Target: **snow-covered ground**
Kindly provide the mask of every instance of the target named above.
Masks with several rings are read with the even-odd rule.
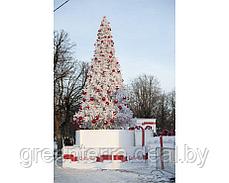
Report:
[[[168,180],[171,176],[171,175],[157,171],[152,171],[152,167],[140,167],[126,170],[124,169],[116,170],[92,169],[76,169],[64,168],[56,166],[55,167],[55,178],[54,176],[55,183],[100,183],[104,182],[104,183],[108,182],[115,183],[145,183],[152,182],[150,183],[168,182],[172,182]]]
[[[174,178],[175,175],[173,175],[167,172],[163,171],[156,170],[156,161],[131,162],[115,163],[104,162],[102,163],[97,162],[95,163],[71,162],[71,160],[64,160],[69,162],[75,165],[67,166],[66,162],[64,165],[65,168],[62,167],[62,158],[57,158],[55,169],[55,178],[54,176],[55,183],[109,183],[107,182],[116,183],[146,183],[150,182],[151,183],[163,183],[174,182],[169,178]],[[147,141],[149,148],[155,149],[160,146],[160,140],[158,136]],[[169,148],[174,148],[175,144],[175,138],[171,137],[164,137],[164,147]],[[149,157],[154,156],[156,155],[149,153]],[[167,164],[163,164],[167,167]],[[72,168],[66,168],[70,166]]]

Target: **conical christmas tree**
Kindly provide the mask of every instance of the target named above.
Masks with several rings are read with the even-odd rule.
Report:
[[[81,128],[88,129],[115,129],[126,126],[127,124],[131,122],[133,114],[128,107],[127,103],[128,98],[123,86],[123,82],[120,70],[120,65],[115,55],[114,43],[112,39],[110,23],[106,19],[104,16],[98,31],[94,54],[91,65],[89,69],[85,86],[82,93],[83,97],[79,112],[75,114],[73,120],[78,123],[79,123]]]

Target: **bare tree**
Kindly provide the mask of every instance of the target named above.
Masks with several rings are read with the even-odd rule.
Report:
[[[140,118],[156,118],[156,113],[158,105],[158,103],[160,95],[160,91],[159,82],[155,76],[146,75],[142,75],[135,79],[134,80],[129,87],[130,97],[130,107],[133,112],[135,117]]]
[[[68,136],[66,137],[70,137],[74,135],[75,126],[72,125],[72,117],[75,111],[77,111],[79,107],[81,99],[81,92],[86,80],[86,76],[88,67],[88,64],[76,60],[73,55],[74,54],[73,49],[75,46],[75,44],[71,42],[67,33],[63,31],[59,32],[54,32],[54,128],[55,132],[54,134],[57,140],[58,146],[60,149],[62,145],[62,138]]]
[[[175,133],[175,117],[176,111],[175,113],[176,103],[176,95],[175,90],[173,91],[169,93],[168,94],[169,113],[169,117],[168,121],[169,119],[169,125],[170,123],[169,129],[174,131]]]
[[[162,92],[160,86],[159,87],[159,82],[155,76],[146,75],[142,75],[133,80],[129,87],[128,85],[128,87],[130,96],[130,107],[133,112],[135,117],[140,118],[156,118],[157,122],[157,132],[160,133],[164,130],[171,131],[175,131],[175,91],[170,92],[168,93]]]
[[[168,132],[175,132],[175,91],[171,91],[173,92],[165,93],[161,94],[158,106],[158,109],[156,114],[157,118],[157,123],[158,121],[157,127],[157,131],[160,133],[162,133],[164,129],[165,130]]]
[[[157,132],[160,133],[165,129],[167,129],[168,119],[169,116],[168,105],[167,95],[164,93],[163,92],[160,96],[158,104],[158,107],[156,112],[157,124]]]

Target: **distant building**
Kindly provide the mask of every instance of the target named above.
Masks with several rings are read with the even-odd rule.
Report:
[[[141,126],[145,129],[152,129],[155,134],[156,132],[156,119],[150,118],[152,119],[142,118],[137,118],[137,124],[135,125],[140,126]]]

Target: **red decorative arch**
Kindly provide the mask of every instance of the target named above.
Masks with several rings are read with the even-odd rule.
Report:
[[[145,132],[143,127],[141,126],[136,126],[135,129],[140,130],[141,128],[142,132],[142,146],[146,145],[145,144]]]
[[[147,126],[146,125],[145,130],[152,130],[152,126]]]

